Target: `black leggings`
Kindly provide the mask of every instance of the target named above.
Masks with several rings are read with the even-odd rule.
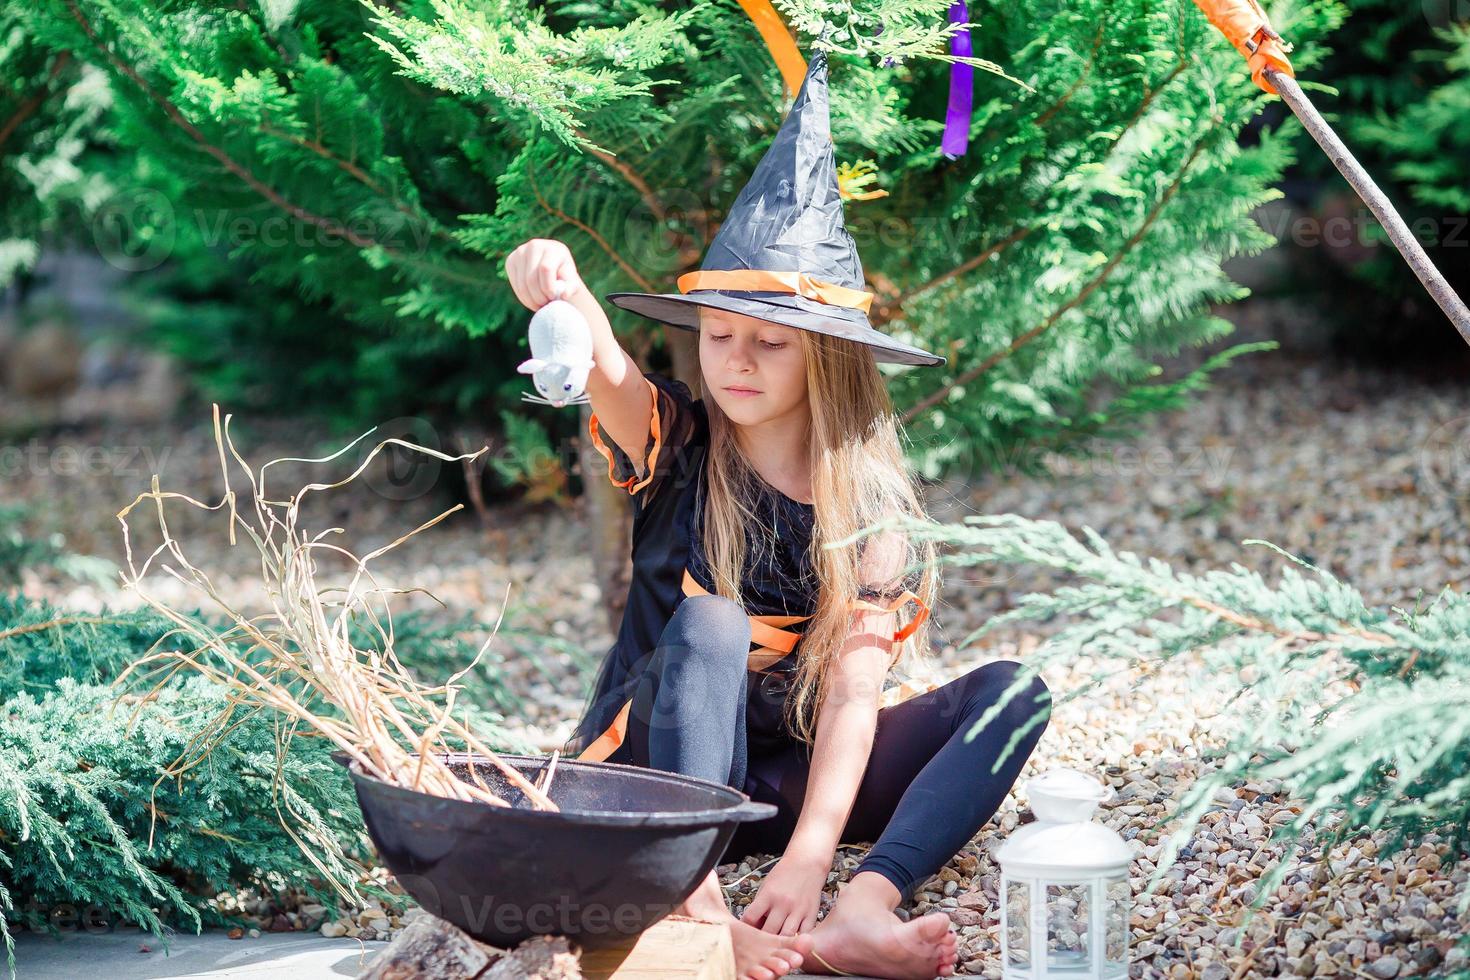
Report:
[[[879,710],[874,745],[840,842],[876,841],[856,870],[878,872],[895,885],[904,902],[970,840],[998,808],[1041,735],[1049,717],[1050,694],[1038,677],[1013,698],[974,741],[965,742],[965,733],[1013,682],[1019,664],[1003,660],[978,667],[937,689]],[[746,661],[750,643],[749,621],[737,604],[720,596],[685,597],[664,629],[657,648],[633,669],[640,672],[625,741],[608,759],[708,779],[740,789],[756,800],[777,805],[778,813],[766,820],[741,824],[725,853],[729,856],[784,852],[802,808],[810,768],[809,746],[793,739],[779,749],[747,756],[745,714],[747,698]],[[1025,729],[998,772],[991,768],[1013,735]]]

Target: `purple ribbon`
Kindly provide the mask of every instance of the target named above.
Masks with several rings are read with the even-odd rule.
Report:
[[[973,65],[952,62],[950,74],[950,91],[941,150],[950,160],[966,154],[973,107]],[[952,56],[971,57],[972,50],[968,27],[952,33],[950,46]],[[964,0],[957,0],[949,7],[949,22],[968,24],[968,11]]]

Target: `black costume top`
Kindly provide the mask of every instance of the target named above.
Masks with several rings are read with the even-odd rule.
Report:
[[[632,529],[632,579],[617,639],[601,667],[589,706],[574,735],[577,747],[584,747],[601,733],[633,693],[639,678],[631,669],[642,658],[653,651],[666,624],[685,595],[682,586],[685,569],[704,590],[714,593],[714,583],[701,546],[705,463],[709,440],[708,417],[703,399],[694,399],[686,384],[655,372],[644,372],[656,400],[645,457],[648,472],[640,481],[629,457],[621,448],[600,438],[595,412],[588,424],[593,444],[609,463],[608,479],[632,494],[635,511]],[[808,616],[814,613],[818,584],[808,553],[814,519],[814,506],[795,501],[761,481],[759,494],[750,503],[764,526],[775,529],[775,541],[748,537],[741,595],[748,615]],[[747,677],[747,746],[752,752],[775,746],[791,737],[782,720],[782,708],[800,646],[761,672],[749,671]]]

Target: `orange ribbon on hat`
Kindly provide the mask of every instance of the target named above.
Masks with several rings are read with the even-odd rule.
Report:
[[[1294,71],[1285,53],[1292,49],[1272,27],[1258,0],[1195,0],[1196,4],[1205,14],[1211,23],[1248,61],[1254,82],[1269,94],[1279,94],[1264,74],[1269,69],[1294,78]]]
[[[868,311],[874,298],[873,293],[819,280],[806,273],[791,271],[759,270],[742,269],[738,270],[695,270],[679,276],[675,283],[682,294],[695,289],[711,289],[789,292],[826,304]]]

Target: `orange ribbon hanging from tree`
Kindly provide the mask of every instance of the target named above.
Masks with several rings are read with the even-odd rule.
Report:
[[[806,73],[807,66],[795,42],[769,0],[737,0],[755,25],[783,77],[788,96],[794,98]]]
[[[783,78],[788,97],[793,99],[799,90],[807,70],[807,64],[783,22],[769,0],[737,0],[757,28]],[[839,195],[845,200],[866,200],[887,196],[887,190],[865,188],[872,182],[875,166],[864,164],[838,166]]]
[[[1205,14],[1211,23],[1247,60],[1255,83],[1269,94],[1279,94],[1265,74],[1267,69],[1295,78],[1294,71],[1286,55],[1291,48],[1272,27],[1258,0],[1195,0],[1196,4]]]

